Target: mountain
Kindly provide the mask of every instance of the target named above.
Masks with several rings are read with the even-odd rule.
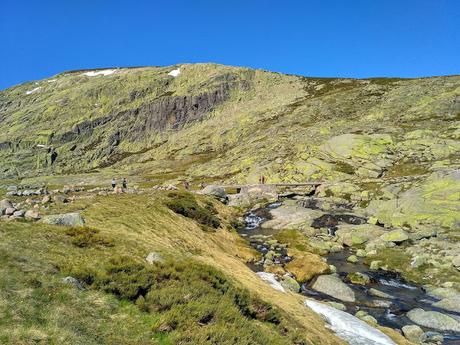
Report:
[[[44,80],[22,84],[0,92],[0,173],[3,178],[21,178],[37,176],[88,173],[104,176],[115,173],[133,175],[144,181],[173,180],[180,178],[241,182],[256,181],[258,175],[264,173],[270,181],[304,181],[310,179],[345,179],[350,176],[377,177],[390,170],[390,174],[405,174],[398,168],[409,169],[414,161],[421,172],[431,168],[433,161],[450,160],[450,164],[458,164],[460,107],[459,98],[460,76],[411,79],[384,78],[362,79],[311,78],[210,64],[185,64],[168,67],[125,68],[66,72]],[[361,151],[358,156],[346,156],[351,148]],[[367,156],[378,153],[379,160]],[[423,153],[419,154],[420,145],[424,146]]]
[[[457,343],[460,338],[460,236],[460,76],[406,79],[396,78],[347,79],[339,78],[313,78],[211,64],[183,64],[166,67],[112,68],[65,72],[44,80],[21,84],[0,92],[0,302],[0,343],[11,344],[274,344],[368,344]],[[128,178],[127,188],[109,186],[112,178]],[[189,181],[191,190],[184,190],[183,181]],[[246,184],[240,189],[223,185]],[[269,185],[258,184],[263,175]]]

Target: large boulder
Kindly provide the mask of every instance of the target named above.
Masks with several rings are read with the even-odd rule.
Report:
[[[397,229],[384,234],[384,235],[381,236],[381,239],[387,242],[400,243],[405,241],[409,239],[409,238],[408,234],[404,231],[400,229]]]
[[[355,302],[356,299],[353,290],[344,283],[342,281],[337,275],[333,274],[334,275],[322,275],[318,277],[312,286],[314,290],[328,295],[345,302]]]
[[[227,202],[228,198],[224,188],[214,185],[208,185],[200,191],[200,194],[211,196],[223,202]]]
[[[283,205],[274,209],[270,210],[270,214],[272,219],[263,223],[262,226],[264,228],[281,229],[294,229],[306,224],[309,225],[313,222],[314,219],[322,215],[321,211],[304,208],[300,206],[294,205]]]
[[[50,215],[44,216],[41,221],[44,223],[49,224],[66,226],[77,227],[84,226],[85,222],[84,218],[78,213],[66,213],[68,214]]]
[[[458,313],[460,313],[460,296],[454,296],[456,297],[445,298],[437,302],[433,303],[433,306],[443,309],[451,311]]]
[[[315,254],[294,250],[290,250],[289,253],[293,258],[290,262],[285,265],[285,269],[287,270],[295,276],[297,281],[302,282],[300,283],[306,282],[318,275],[324,274],[329,272],[330,268],[328,264],[322,260],[320,256]]]
[[[334,233],[338,238],[339,242],[347,246],[357,246],[363,244],[380,236],[386,232],[382,227],[376,225],[368,224],[354,225],[346,224],[344,225],[339,225],[339,229]]]
[[[24,217],[27,219],[35,220],[39,220],[41,217],[39,211],[36,209],[32,209],[25,212]]]
[[[434,311],[426,311],[420,308],[416,308],[407,313],[407,317],[413,322],[421,326],[430,328],[442,331],[460,332],[460,322],[451,316]]]
[[[419,344],[424,332],[419,326],[415,325],[407,325],[402,327],[402,331],[405,337],[410,341],[416,344]]]

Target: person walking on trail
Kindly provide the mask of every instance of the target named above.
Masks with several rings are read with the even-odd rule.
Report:
[[[265,184],[266,180],[265,176],[263,174],[261,178],[261,183],[264,184]]]
[[[127,188],[127,182],[126,178],[123,178],[122,183],[122,187],[125,191]]]
[[[183,185],[185,189],[185,190],[189,190],[190,184],[189,186],[189,182],[185,180],[184,182],[183,180]]]
[[[115,189],[116,185],[116,181],[115,178],[112,178],[111,185],[112,185],[112,189]]]

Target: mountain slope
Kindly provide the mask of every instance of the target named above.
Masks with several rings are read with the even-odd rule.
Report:
[[[142,68],[105,70],[105,75],[100,72],[77,71],[61,74],[49,79],[17,86],[0,92],[0,171],[4,178],[27,177],[39,175],[97,172],[110,174],[114,171],[138,176],[147,181],[186,177],[194,180],[209,179],[244,182],[254,181],[262,171],[272,181],[300,181],[310,178],[346,178],[348,160],[328,150],[328,140],[342,134],[353,134],[349,139],[368,144],[376,134],[386,134],[385,140],[391,140],[382,164],[386,169],[402,159],[412,159],[412,146],[421,144],[414,141],[428,138],[428,150],[435,151],[436,159],[448,158],[458,164],[460,113],[460,76],[417,79],[324,79],[290,76],[262,71],[208,64],[197,64],[160,68]],[[360,172],[361,176],[373,176],[380,168],[365,166]],[[406,134],[422,128],[423,133],[407,138]],[[176,68],[180,68],[180,74],[174,77],[167,74]],[[367,158],[361,155],[360,167]]]

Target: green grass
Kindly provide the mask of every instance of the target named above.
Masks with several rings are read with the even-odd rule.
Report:
[[[165,261],[150,265],[144,259],[146,254],[143,243],[118,230],[117,219],[123,215],[130,202],[139,203],[140,197],[123,196],[94,200],[83,200],[75,204],[54,206],[50,212],[56,212],[54,208],[75,210],[89,203],[96,204],[97,216],[107,220],[103,229],[93,227],[69,228],[29,222],[0,222],[0,343],[5,344],[220,344],[307,344],[305,329],[284,311],[262,300],[221,271],[176,251],[165,255]],[[166,195],[146,203],[145,208],[159,217],[171,217],[169,231],[183,223],[180,216],[168,212],[165,206],[173,200],[196,202],[187,192],[179,195]],[[64,276],[76,277],[86,289],[80,290],[61,281]],[[141,209],[128,212],[132,221],[145,211]],[[200,198],[199,202],[210,213],[212,203]],[[114,210],[110,227],[106,217],[108,209]],[[88,218],[93,217],[89,209]]]

